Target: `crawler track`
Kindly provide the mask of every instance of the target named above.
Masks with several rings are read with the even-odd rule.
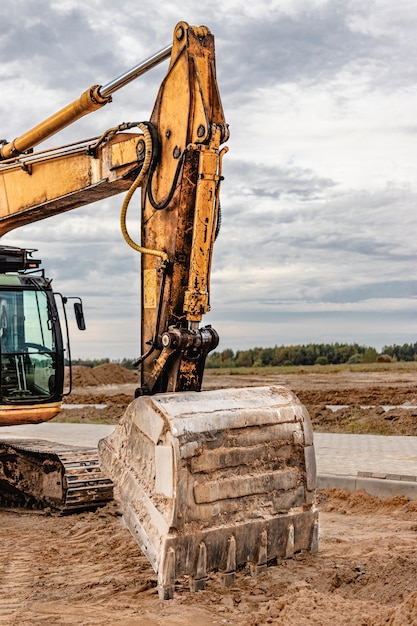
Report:
[[[4,504],[42,508],[49,507],[64,513],[96,508],[111,500],[113,496],[113,483],[103,473],[99,464],[97,450],[93,448],[80,448],[42,440],[9,440],[0,442],[0,497]]]

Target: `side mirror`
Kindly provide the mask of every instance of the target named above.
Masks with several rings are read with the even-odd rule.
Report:
[[[81,301],[79,302],[75,302],[74,305],[74,311],[77,324],[79,330],[85,330],[86,328],[84,315],[83,310],[82,303]]]

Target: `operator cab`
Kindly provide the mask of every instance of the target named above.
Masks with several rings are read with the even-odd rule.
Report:
[[[39,267],[41,261],[31,258],[32,251],[9,247],[0,249],[0,360],[1,364],[0,399],[0,425],[44,421],[53,417],[59,412],[64,390],[64,347],[58,311],[50,280],[45,277]]]

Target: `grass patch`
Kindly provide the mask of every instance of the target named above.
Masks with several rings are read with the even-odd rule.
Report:
[[[417,361],[399,361],[401,362],[382,363],[338,364],[320,365],[316,364],[311,366],[306,365],[296,366],[287,366],[237,367],[215,368],[205,368],[204,376],[222,376],[226,375],[255,376],[265,376],[289,373],[290,374],[332,374],[340,372],[394,372],[398,371],[413,372],[417,371]]]

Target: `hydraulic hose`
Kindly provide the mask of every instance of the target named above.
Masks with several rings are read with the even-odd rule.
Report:
[[[131,186],[127,193],[122,206],[120,219],[120,223],[122,234],[127,244],[139,253],[152,255],[160,257],[163,261],[167,262],[169,258],[166,252],[152,249],[146,248],[136,243],[130,236],[127,230],[126,219],[128,207],[131,199],[135,191],[142,185],[144,178],[148,171],[151,163],[153,152],[153,143],[151,133],[146,123],[138,123],[138,128],[144,133],[145,147],[145,158],[141,169],[137,177]]]

